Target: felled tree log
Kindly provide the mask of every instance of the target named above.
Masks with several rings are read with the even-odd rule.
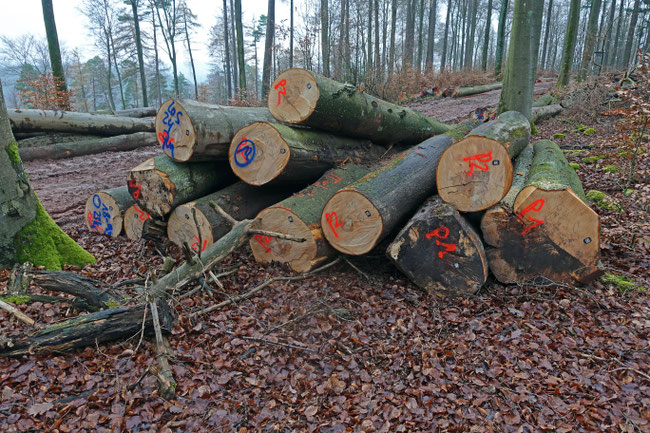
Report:
[[[138,132],[155,132],[153,119],[138,119],[108,115],[99,115],[84,113],[63,111],[20,109],[8,110],[12,130],[19,132],[35,132],[39,131],[58,132],[71,132],[83,134],[92,134],[104,136],[110,136],[124,134],[130,134]]]
[[[321,221],[321,214],[326,203],[336,192],[361,178],[370,170],[360,165],[350,164],[343,168],[330,170],[315,183],[286,199],[260,212],[255,219],[252,227],[257,229],[291,235],[295,237],[308,239],[304,244],[256,234],[250,241],[250,245],[256,260],[261,263],[280,262],[289,264],[295,272],[308,272],[332,256],[335,252],[324,239],[321,225],[330,225],[334,228],[336,223],[328,215]]]
[[[256,121],[275,121],[268,109],[259,107],[234,107],[204,104],[196,101],[171,99],[164,102],[158,111],[155,122],[156,128],[156,135],[164,153],[171,158],[180,162],[214,160],[225,160],[228,156],[228,149],[235,133],[241,128]]]
[[[13,357],[28,355],[40,355],[50,353],[68,352],[88,346],[131,337],[137,334],[142,328],[144,305],[136,305],[138,306],[108,309],[93,313],[79,316],[43,329],[37,332],[33,336],[17,341],[0,341],[0,356]],[[170,312],[165,301],[159,300],[157,304],[162,327],[166,333],[170,332],[173,326]],[[150,313],[146,318],[144,329],[147,334],[151,334],[154,329]]]
[[[562,105],[556,104],[552,104],[554,105],[549,105],[533,107],[531,112],[532,116],[531,121],[535,124],[560,114],[563,109]]]
[[[23,161],[28,161],[38,159],[60,159],[84,155],[88,155],[111,151],[127,151],[143,147],[152,146],[157,145],[157,141],[154,133],[141,132],[132,134],[88,140],[84,141],[78,141],[56,144],[44,147],[31,147],[19,149],[19,153]]]
[[[328,131],[345,136],[371,139],[374,143],[383,144],[408,143],[414,144],[434,135],[446,132],[449,126],[409,109],[373,97],[348,84],[340,83],[305,69],[296,68],[283,71],[273,82],[268,99],[268,106],[275,119],[290,124],[298,124]]]
[[[488,92],[493,90],[497,90],[502,88],[502,82],[498,82],[490,84],[476,86],[455,88],[450,92],[452,97],[460,97],[473,95]]]
[[[479,236],[469,223],[450,205],[445,203],[437,196],[433,196],[425,202],[399,233],[387,249],[387,255],[397,268],[418,286],[426,290],[448,296],[475,294],[485,282],[488,274],[488,266],[483,244]]]
[[[490,246],[486,251],[490,269],[498,280],[507,283],[522,283],[540,276],[556,281],[576,283],[589,282],[598,272],[596,267],[599,255],[599,225],[598,216],[586,203],[580,181],[557,146],[547,139],[534,144],[534,157],[532,149],[522,152],[515,165],[516,175],[511,189],[501,203],[487,211],[480,222],[485,244]]]
[[[417,208],[426,198],[434,193],[436,187],[435,172],[442,153],[454,142],[450,135],[440,135],[431,138],[391,159],[359,180],[338,191],[327,203],[322,211],[321,224],[326,240],[337,250],[347,254],[356,255],[365,254],[374,247],[408,214]]]
[[[119,306],[123,301],[106,290],[107,286],[104,282],[71,272],[61,271],[33,270],[29,272],[29,278],[40,287],[46,290],[66,293],[75,296],[85,311],[97,311],[103,309]]]
[[[550,94],[545,94],[541,96],[538,99],[533,102],[532,107],[540,107],[550,105],[557,104],[558,102],[557,98],[556,98]]]
[[[174,162],[165,155],[161,155],[150,159],[131,170],[128,176],[128,189],[140,208],[155,218],[161,219],[170,213],[173,209],[179,205],[206,195],[226,186],[234,181],[234,177],[226,162],[218,163],[209,162],[181,163]]]
[[[124,231],[128,239],[134,241],[138,241],[142,239],[151,240],[158,242],[162,242],[166,235],[167,229],[167,221],[152,218],[148,213],[144,211],[136,204],[132,205],[124,214]]]
[[[437,179],[438,193],[443,200],[455,206],[459,211],[470,212],[483,210],[499,202],[509,190],[512,182],[513,170],[511,159],[515,158],[528,143],[530,136],[530,124],[527,118],[518,112],[510,111],[502,114],[495,120],[483,124],[474,129],[463,139],[455,143],[444,152],[437,169]]]
[[[70,143],[84,141],[95,140],[103,137],[102,136],[94,135],[71,133],[34,133],[32,134],[42,134],[18,140],[18,145],[19,149],[35,147],[51,146],[51,145],[63,143]],[[32,133],[30,133],[26,135],[31,135]]]
[[[172,242],[181,247],[186,243],[194,251],[203,251],[231,230],[231,225],[222,214],[218,213],[209,203],[215,203],[235,219],[240,220],[255,217],[261,210],[282,200],[291,193],[291,189],[283,188],[255,187],[240,181],[221,190],[177,207],[170,215],[167,227],[167,235]]]
[[[274,180],[278,182],[297,181],[313,181],[336,164],[348,159],[357,162],[378,160],[385,153],[385,149],[374,145],[368,140],[347,138],[307,129],[294,128],[284,125],[261,122],[256,122],[241,129],[236,133],[230,146],[229,161],[233,172],[243,181],[252,185],[264,185]]]
[[[124,218],[124,214],[135,202],[127,187],[123,186],[98,192],[89,197],[86,203],[84,212],[86,225],[89,229],[114,237],[119,236],[122,231]]]
[[[115,116],[138,118],[155,117],[157,113],[156,107],[140,107],[138,108],[133,108],[121,110],[116,110],[114,113]]]

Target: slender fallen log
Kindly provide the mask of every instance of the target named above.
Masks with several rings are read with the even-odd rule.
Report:
[[[414,111],[373,97],[348,84],[340,83],[305,69],[296,68],[286,70],[276,77],[269,92],[268,108],[277,120],[291,124],[298,124],[328,131],[345,136],[369,139],[378,144],[394,144],[399,143],[414,144],[434,135],[443,133],[449,130],[449,126]]]
[[[19,149],[48,146],[63,143],[69,143],[99,139],[104,137],[97,135],[93,135],[73,133],[38,133],[39,135],[27,138],[21,139],[18,142]]]
[[[488,274],[488,265],[483,244],[479,236],[469,223],[450,205],[445,203],[437,196],[433,196],[425,202],[399,233],[387,249],[386,254],[396,267],[418,286],[428,291],[441,295],[449,296],[468,295],[476,293],[486,281]]]
[[[209,162],[179,163],[174,162],[165,155],[161,155],[150,159],[129,171],[128,179],[128,189],[140,208],[155,218],[163,218],[179,205],[206,195],[234,182],[234,176],[226,162],[218,163]]]
[[[36,147],[20,148],[19,153],[23,161],[29,161],[39,159],[60,159],[78,156],[96,154],[106,152],[128,151],[144,147],[153,146],[157,145],[157,141],[154,133],[142,132],[138,133],[81,141],[54,144],[46,147]]]
[[[550,94],[545,94],[541,96],[538,99],[533,102],[532,107],[540,107],[550,105],[558,104],[558,99]]]
[[[462,87],[454,88],[451,91],[449,96],[455,97],[461,97],[484,93],[494,90],[502,89],[502,83],[500,82],[490,84],[467,87]]]
[[[511,162],[528,144],[530,136],[530,123],[524,115],[513,110],[502,114],[495,120],[483,124],[474,129],[463,139],[450,146],[443,154],[438,165],[436,175],[438,191],[441,198],[463,212],[473,212],[487,209],[500,201],[510,189],[513,175],[513,167]]]
[[[167,235],[172,242],[181,247],[186,243],[194,251],[203,251],[231,229],[231,224],[210,205],[211,201],[215,203],[231,216],[238,220],[255,217],[261,210],[284,199],[290,194],[291,190],[286,188],[260,187],[255,187],[240,181],[221,190],[177,207],[170,215],[167,227]]]
[[[116,116],[138,118],[155,117],[157,113],[156,107],[140,107],[138,108],[133,108],[121,110],[116,110],[113,114]]]
[[[408,214],[413,211],[429,196],[434,194],[436,187],[435,172],[442,154],[454,141],[450,135],[439,135],[426,140],[391,159],[359,180],[340,190],[330,198],[323,210],[320,223],[327,241],[337,250],[347,254],[356,255],[365,254],[373,248]]]
[[[128,117],[120,117],[109,115],[99,115],[84,113],[63,111],[20,109],[11,109],[9,115],[12,130],[18,132],[36,132],[40,131],[57,132],[71,132],[85,134],[94,134],[104,136],[110,136],[124,134],[130,134],[138,132],[155,132],[153,119],[136,119]]]
[[[308,242],[298,243],[257,234],[250,241],[251,249],[256,260],[262,263],[269,263],[273,261],[289,264],[295,272],[308,272],[329,258],[333,256],[335,252],[324,239],[321,224],[333,224],[321,221],[321,214],[326,202],[339,190],[356,181],[369,172],[367,168],[358,165],[350,164],[343,168],[330,170],[315,183],[290,197],[260,212],[255,219],[252,227],[256,229],[288,234],[298,237],[306,238]]]
[[[295,128],[284,125],[261,122],[256,122],[241,129],[235,134],[229,150],[229,160],[232,170],[240,179],[252,185],[264,185],[274,180],[278,182],[313,181],[336,164],[349,158],[355,163],[378,160],[387,151],[382,147],[373,145],[370,141],[343,137],[312,130]]]
[[[66,293],[74,296],[78,299],[74,304],[86,311],[96,311],[108,308],[114,308],[125,302],[107,290],[108,286],[104,282],[71,272],[61,271],[31,270],[28,277],[36,284],[43,289],[56,292]]]
[[[174,398],[177,384],[173,376],[173,372],[169,363],[169,357],[173,356],[173,353],[166,337],[163,335],[158,312],[157,303],[154,301],[148,303],[151,309],[156,345],[156,361],[158,368],[152,368],[160,383],[160,395],[165,399],[170,400]]]
[[[162,104],[156,116],[156,135],[164,153],[171,158],[178,162],[216,160],[226,160],[228,156],[228,149],[235,133],[241,128],[256,121],[274,121],[273,117],[267,108],[255,107],[235,107],[205,104],[196,101],[171,99]]]
[[[532,107],[532,116],[531,120],[535,125],[545,120],[555,116],[561,113],[563,109],[562,105],[556,104],[548,105],[536,107]]]
[[[89,197],[86,203],[84,212],[86,225],[89,229],[109,236],[116,237],[122,233],[124,215],[127,209],[132,206],[135,202],[127,187],[123,186],[98,192]]]
[[[28,325],[34,327],[38,326],[36,322],[28,316],[15,307],[1,300],[0,301],[0,309],[4,310],[15,317],[19,320]]]

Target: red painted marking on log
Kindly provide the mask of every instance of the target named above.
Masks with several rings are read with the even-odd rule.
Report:
[[[435,237],[441,239],[445,239],[450,235],[450,230],[446,226],[442,225],[424,236],[428,239]],[[444,251],[438,251],[438,256],[441,260],[446,253],[455,251],[457,247],[456,244],[450,244],[439,241],[441,240],[436,239],[436,245],[445,247]]]
[[[445,251],[440,251],[438,252],[438,256],[441,260],[445,254],[449,252],[452,252],[456,250],[456,244],[449,244],[441,242],[437,239],[436,240],[436,245],[443,246],[445,249]]]
[[[260,235],[255,235],[254,238],[266,251],[268,253],[272,252],[271,251],[265,244],[269,244],[272,238],[272,237]]]
[[[128,189],[134,199],[138,200],[141,190],[141,186],[136,183],[134,178],[133,177],[129,180],[128,185]]]
[[[286,81],[287,80],[283,79],[273,88],[277,90],[279,86],[280,87],[282,88],[278,91],[278,101],[277,105],[280,105],[281,103],[281,97],[282,95],[286,95],[286,90],[284,86],[286,85]]]
[[[485,154],[479,154],[464,158],[463,161],[470,162],[470,170],[466,176],[472,176],[474,168],[478,168],[480,170],[484,171],[488,171],[489,169],[487,162],[491,161],[492,159],[491,151]],[[476,160],[484,164],[480,165],[470,161]]]
[[[343,179],[339,176],[335,175],[331,173],[327,176],[329,177],[334,181],[333,183],[335,184],[341,181]]]
[[[338,221],[338,217],[335,211],[331,213],[326,213],[325,216],[326,220],[332,231],[335,237],[338,239],[339,237],[337,233],[336,228],[341,226],[345,223]]]
[[[196,240],[191,246],[192,249],[196,251],[198,251],[199,239],[197,235],[193,235]],[[202,252],[206,249],[207,245],[207,240],[204,240],[203,243],[203,247],[202,245],[201,252]]]
[[[537,212],[541,210],[545,203],[545,199],[538,199],[525,208],[523,211],[518,214],[518,218],[523,218],[528,212],[533,211]],[[529,215],[527,220],[534,222],[534,223],[521,232],[521,235],[524,235],[531,230],[536,227],[543,224],[545,222],[534,218]]]
[[[139,218],[141,221],[145,221],[149,219],[150,217],[150,215],[142,210],[137,206],[134,206],[135,211],[138,212],[139,216]]]
[[[420,153],[416,151],[414,151],[415,154],[424,158],[426,158],[426,155]]]
[[[286,210],[292,212],[292,210],[290,208],[282,206],[275,206],[273,207],[278,208]]]

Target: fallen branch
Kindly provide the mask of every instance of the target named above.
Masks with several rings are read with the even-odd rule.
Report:
[[[3,301],[0,301],[0,308],[6,311],[14,316],[21,321],[31,326],[35,327],[39,327],[33,319],[26,315],[16,308],[7,303]]]

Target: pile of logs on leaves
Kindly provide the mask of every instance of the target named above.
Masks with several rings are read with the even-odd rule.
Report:
[[[485,284],[490,271],[502,283],[522,283],[541,276],[556,282],[584,283],[598,275],[599,223],[597,214],[588,206],[580,181],[557,145],[547,139],[530,144],[530,121],[519,112],[506,112],[487,122],[473,118],[451,127],[408,109],[372,97],[348,84],[340,83],[303,69],[288,69],[274,79],[266,108],[223,107],[176,99],[164,102],[155,118],[156,135],[163,153],[132,168],[123,187],[97,192],[87,199],[84,217],[89,228],[114,237],[124,232],[131,239],[167,239],[183,248],[187,262],[144,289],[152,312],[157,310],[156,300],[178,292],[193,282],[204,284],[213,267],[235,250],[248,243],[257,262],[286,262],[293,270],[310,275],[327,266],[339,254],[362,255],[378,248],[416,285],[439,296],[473,295]],[[21,349],[0,348],[0,354],[10,355],[45,351],[46,343],[30,340],[12,343]],[[272,280],[201,312],[211,311],[256,293],[269,285]],[[97,338],[97,330],[88,328],[87,338],[77,338],[74,343],[81,345]],[[167,391],[170,386],[168,367],[156,371]],[[84,325],[106,319],[104,311],[86,316]],[[122,317],[147,308],[141,305],[111,313]],[[156,333],[158,351],[167,351],[163,335]],[[48,342],[58,341],[48,333]]]

